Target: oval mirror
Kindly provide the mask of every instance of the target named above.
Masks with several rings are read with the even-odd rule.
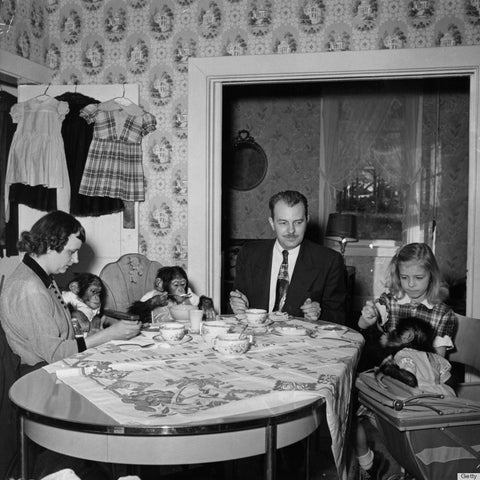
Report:
[[[244,191],[253,189],[261,183],[265,177],[267,170],[267,158],[265,153],[261,146],[256,143],[254,139],[247,130],[240,130],[234,141],[231,158],[230,168],[228,170],[228,184],[231,188]]]

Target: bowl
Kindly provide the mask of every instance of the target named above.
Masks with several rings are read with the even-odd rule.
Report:
[[[176,322],[166,322],[159,325],[159,330],[160,334],[165,341],[179,341],[184,337],[186,332],[185,327],[183,324]]]
[[[264,323],[266,321],[267,317],[267,311],[263,309],[250,308],[245,311],[246,320],[248,324],[253,325],[260,325]]]
[[[203,321],[201,325],[201,334],[203,338],[206,342],[211,344],[214,338],[220,335],[224,334],[229,333],[231,329],[231,325],[230,325],[224,321],[214,320],[216,321]]]
[[[196,310],[198,307],[188,304],[180,304],[178,305],[174,305],[170,307],[169,308],[171,317],[175,320],[178,321],[189,321],[189,311],[192,310]]]
[[[253,342],[252,336],[247,337],[241,336],[237,333],[225,333],[227,334],[222,334],[212,340],[212,348],[221,354],[227,356],[235,356],[243,354],[247,352]]]

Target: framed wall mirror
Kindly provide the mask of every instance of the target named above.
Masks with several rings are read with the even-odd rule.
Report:
[[[266,155],[263,149],[250,134],[249,130],[240,130],[234,140],[230,154],[230,159],[228,171],[226,173],[229,187],[237,190],[246,191],[254,188],[261,184],[267,172],[268,167],[268,163]]]

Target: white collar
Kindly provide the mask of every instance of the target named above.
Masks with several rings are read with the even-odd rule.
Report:
[[[401,298],[396,300],[399,305],[410,304],[412,303],[412,299],[406,294]],[[427,299],[425,299],[419,303],[423,305],[426,307],[431,310],[434,308],[434,305],[430,303]],[[414,302],[417,303],[419,302]]]
[[[295,257],[295,259],[298,255],[300,248],[301,245],[299,245],[293,249],[289,250],[288,249],[289,257],[290,258]],[[283,251],[284,250],[285,250],[280,244],[278,240],[276,240],[274,247],[281,255]]]

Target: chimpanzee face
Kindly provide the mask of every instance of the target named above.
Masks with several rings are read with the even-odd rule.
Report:
[[[101,307],[102,299],[102,286],[98,280],[94,280],[86,289],[82,297],[82,301],[89,307],[92,309],[96,309]]]
[[[183,297],[179,296],[186,293],[187,284],[187,280],[180,276],[176,276],[169,284],[167,289],[169,294],[173,295],[177,302],[183,302]]]

